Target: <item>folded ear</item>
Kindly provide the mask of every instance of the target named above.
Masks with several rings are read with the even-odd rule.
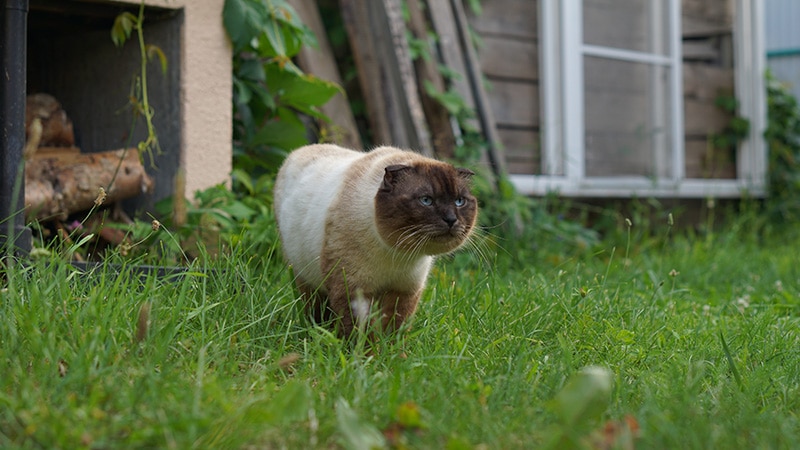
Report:
[[[464,168],[456,168],[457,172],[460,177],[469,180],[476,174],[474,172],[468,169]]]
[[[383,181],[380,188],[381,191],[390,192],[397,183],[402,176],[402,174],[413,167],[406,165],[392,165],[385,168],[385,172],[384,174]]]

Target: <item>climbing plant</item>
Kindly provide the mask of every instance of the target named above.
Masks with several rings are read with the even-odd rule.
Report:
[[[266,173],[274,173],[288,152],[309,142],[309,135],[303,117],[322,120],[327,119],[319,108],[342,89],[337,85],[305,73],[291,61],[304,46],[316,46],[316,40],[310,29],[303,24],[295,10],[285,0],[225,0],[223,15],[224,24],[233,44],[233,114],[234,118],[233,175],[235,183],[247,183],[246,178],[252,179]]]
[[[767,90],[768,124],[765,134],[769,150],[768,187],[768,196],[767,207],[773,219],[785,223],[796,222],[800,217],[800,108],[797,100],[784,85],[768,73],[766,80]]]
[[[111,30],[111,40],[118,47],[122,47],[135,31],[140,53],[140,65],[139,74],[135,77],[129,101],[130,106],[133,112],[134,122],[140,117],[144,118],[148,136],[137,145],[140,155],[147,154],[151,162],[154,166],[153,154],[161,151],[155,127],[153,123],[154,112],[149,102],[148,91],[147,65],[150,60],[158,58],[163,74],[167,71],[167,59],[164,53],[158,46],[146,43],[144,38],[145,4],[142,0],[137,15],[127,12],[123,12],[116,17]]]

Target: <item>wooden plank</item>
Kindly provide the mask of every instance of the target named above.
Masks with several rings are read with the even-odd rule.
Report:
[[[537,129],[519,129],[503,128],[501,125],[498,129],[498,133],[504,148],[504,152],[508,170],[510,174],[541,174],[541,146],[539,133]]]
[[[442,61],[446,67],[459,76],[450,80],[451,86],[465,102],[465,106],[474,110],[476,105],[474,97],[467,78],[467,69],[460,45],[460,39],[456,27],[455,18],[448,2],[444,1],[429,1],[427,4],[432,25],[434,30],[439,37],[439,49]],[[471,120],[466,123],[476,129],[480,129],[477,120]]]
[[[715,149],[711,147],[708,139],[700,138],[688,138],[685,142],[685,166],[687,178],[714,179],[736,179],[736,165],[730,150],[722,149]]]
[[[537,38],[537,20],[538,0],[507,0],[501,1],[493,0],[481,2],[482,11],[480,15],[469,14],[469,20],[472,27],[483,36],[491,35],[513,37],[532,40]]]
[[[483,45],[479,47],[477,53],[482,71],[487,77],[500,78],[508,78],[518,80],[538,81],[538,45],[536,41],[525,41],[492,36],[483,37]]]
[[[734,7],[733,0],[682,0],[681,10],[683,15],[689,17],[705,20],[721,22],[722,23],[733,24]]]
[[[438,92],[445,92],[447,88],[444,79],[439,70],[437,61],[432,57],[428,58],[420,57],[414,63],[417,82],[420,88],[420,95],[422,106],[431,134],[431,141],[435,155],[441,158],[453,158],[455,151],[455,137],[449,112],[439,101],[427,94],[425,87],[427,82]],[[413,36],[419,40],[428,41],[429,30],[421,2],[421,0],[405,0],[409,16],[408,27]]]
[[[682,18],[682,35],[684,38],[716,36],[730,34],[732,33],[732,25],[728,23],[683,15]]]
[[[697,63],[683,63],[684,96],[687,98],[703,100],[714,100],[722,93],[732,94],[734,90],[734,70],[731,68],[718,67]]]
[[[298,63],[303,70],[321,78],[343,86],[343,82],[338,70],[329,41],[315,0],[288,0],[300,17],[303,23],[310,27],[317,39],[318,47],[304,46],[298,55]],[[332,133],[327,133],[331,136],[331,141],[354,149],[364,149],[355,120],[344,92],[336,95],[321,108],[322,112],[330,118],[334,128]]]
[[[430,138],[426,127],[410,60],[401,16],[397,0],[340,0],[340,7],[355,61],[373,135],[373,142],[377,144],[387,144],[414,149],[430,154]]]
[[[397,71],[396,75],[399,76],[400,92],[400,101],[411,127],[415,134],[415,144],[410,146],[429,157],[433,156],[431,141],[419,95],[419,91],[415,77],[415,73],[411,59],[406,34],[406,29],[402,14],[400,0],[382,0],[383,14],[386,20],[386,24],[391,32],[391,47],[385,51],[392,63],[392,68]]]
[[[483,79],[476,52],[472,44],[468,20],[461,0],[450,0],[456,22],[460,43],[464,56],[470,87],[475,98],[476,112],[484,136],[488,143],[486,156],[491,167],[496,175],[500,176],[506,173],[505,162],[502,152],[502,145],[498,136],[496,123],[490,101],[483,85]]]
[[[539,86],[533,83],[502,80],[490,80],[491,86],[490,104],[498,126],[536,127],[540,124],[539,111]]]
[[[467,29],[467,19],[459,0],[455,0],[449,3],[437,1],[428,2],[429,12],[433,27],[439,38],[439,47],[444,65],[459,76],[451,80],[453,89],[464,99],[465,105],[476,112],[477,120],[468,120],[466,125],[481,131],[490,145],[489,151],[490,155],[485,155],[483,162],[491,166],[495,173],[502,173],[504,161],[497,148],[500,144],[493,115],[490,109],[489,100],[482,85],[482,76],[477,56],[472,46]]]
[[[719,108],[711,101],[707,101],[692,99],[684,99],[684,126],[686,136],[706,136],[710,133],[720,132],[730,122],[731,116]]]
[[[710,38],[705,39],[695,40],[684,40],[682,44],[682,56],[685,61],[714,61],[720,57],[720,53],[715,44]]]

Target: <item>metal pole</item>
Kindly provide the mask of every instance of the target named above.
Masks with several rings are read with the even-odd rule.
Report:
[[[25,143],[25,115],[28,0],[5,0],[5,7],[0,12],[2,16],[2,35],[0,35],[0,57],[2,61],[0,76],[0,255],[13,252],[17,254],[29,252],[31,247],[31,235],[24,222],[24,170],[23,151]]]

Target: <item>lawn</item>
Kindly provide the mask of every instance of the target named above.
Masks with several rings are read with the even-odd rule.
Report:
[[[291,279],[276,252],[254,257],[237,248],[207,266],[196,265],[184,274],[164,278],[134,271],[136,260],[110,258],[117,265],[81,273],[54,257],[24,265],[8,261],[0,289],[0,448],[547,448],[583,447],[594,448],[799,448],[800,436],[800,236],[793,231],[764,238],[737,229],[705,235],[675,233],[641,238],[634,227],[587,249],[564,244],[516,259],[494,245],[438,261],[418,313],[403,337],[385,337],[368,353],[362,338],[348,345],[304,319]],[[503,247],[525,248],[526,242],[506,242]]]

